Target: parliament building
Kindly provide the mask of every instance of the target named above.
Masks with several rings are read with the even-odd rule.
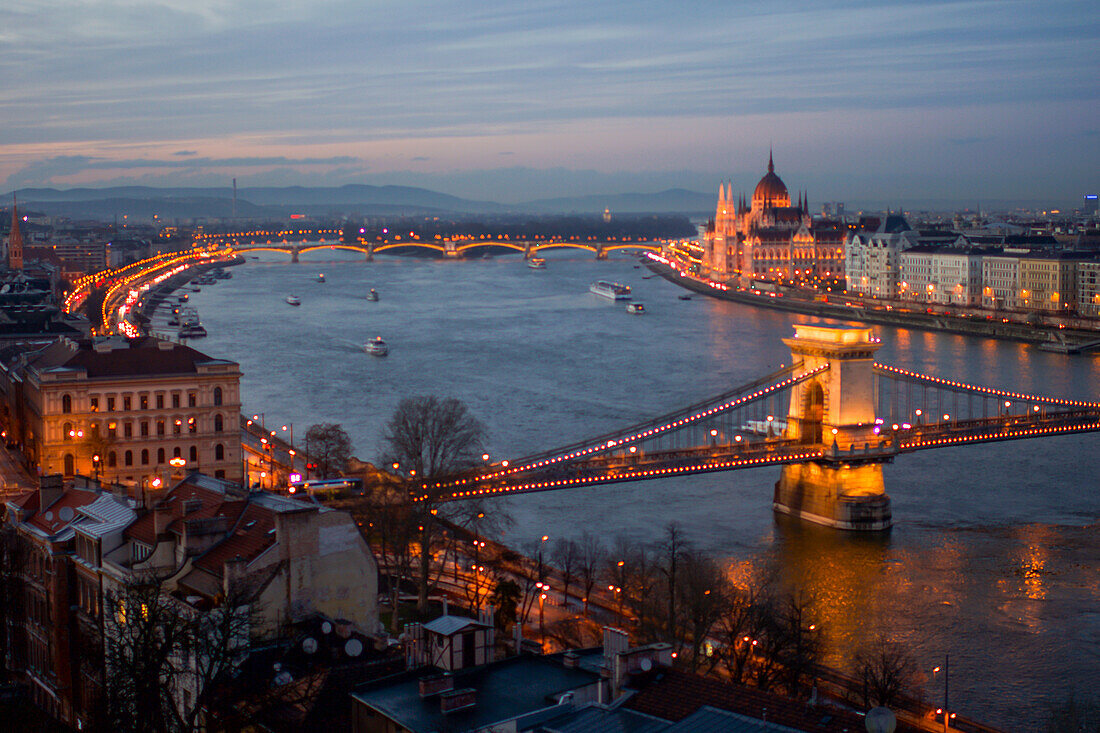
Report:
[[[792,284],[823,285],[843,280],[845,228],[841,222],[814,221],[809,213],[807,196],[803,192],[794,206],[787,188],[776,172],[770,154],[766,173],[748,201],[743,194],[734,199],[732,184],[720,184],[715,219],[707,225],[703,243],[702,266],[705,274],[713,279],[750,288],[755,280]]]

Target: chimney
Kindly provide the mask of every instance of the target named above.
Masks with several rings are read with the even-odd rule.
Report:
[[[246,572],[247,561],[239,554],[233,558],[224,562],[223,569],[223,590],[227,595],[234,586],[245,576]]]
[[[424,698],[447,692],[454,690],[454,677],[450,674],[438,674],[419,678],[418,685],[419,697]]]
[[[174,516],[170,506],[160,503],[153,508],[153,512],[154,532],[156,537],[159,537],[165,533]]]
[[[40,477],[39,496],[39,511],[44,511],[53,503],[62,496],[64,492],[63,479],[62,475],[57,474]]]
[[[447,692],[440,695],[440,709],[442,714],[447,714],[467,709],[472,708],[476,705],[476,688],[464,688]]]
[[[566,651],[563,657],[563,663],[566,668],[573,669],[578,667],[580,655],[573,651]]]
[[[603,628],[603,652],[605,664],[610,667],[616,655],[629,649],[629,637],[627,633],[619,629],[605,625]]]

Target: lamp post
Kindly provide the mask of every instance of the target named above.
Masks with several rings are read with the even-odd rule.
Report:
[[[950,729],[950,719],[955,717],[954,713],[949,712],[949,654],[945,654],[945,662],[942,671],[943,671],[944,687],[943,706],[937,713],[942,712],[943,717],[944,733],[949,733]],[[942,669],[938,666],[933,669],[934,678]]]
[[[92,456],[92,461],[95,474],[95,480],[98,484],[100,471],[101,461],[101,456],[97,453]]]

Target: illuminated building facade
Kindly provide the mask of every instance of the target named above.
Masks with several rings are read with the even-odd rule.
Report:
[[[30,462],[43,474],[82,475],[133,486],[147,486],[158,477],[165,480],[171,472],[198,470],[233,482],[242,480],[240,424],[239,365],[231,361],[212,358],[182,344],[146,337],[127,342],[119,338],[96,343],[61,339],[4,371],[10,429]]]
[[[837,223],[813,222],[804,193],[793,206],[787,187],[775,172],[773,159],[770,155],[767,172],[757,185],[750,199],[743,196],[734,197],[731,184],[721,184],[715,218],[704,234],[701,262],[706,274],[718,280],[735,281],[743,287],[759,280],[778,282],[820,284],[843,279],[844,229]]]
[[[19,218],[16,204],[13,197],[12,217],[11,226],[8,241],[8,265],[11,270],[21,270],[23,267],[23,240],[19,225]]]

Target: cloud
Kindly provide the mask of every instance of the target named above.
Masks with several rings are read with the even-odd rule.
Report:
[[[409,159],[412,161],[417,162],[421,162],[430,160],[430,158],[426,156],[415,156]]]
[[[197,155],[197,151],[189,150],[179,150],[181,151],[176,151],[172,153],[175,156],[192,156]]]

